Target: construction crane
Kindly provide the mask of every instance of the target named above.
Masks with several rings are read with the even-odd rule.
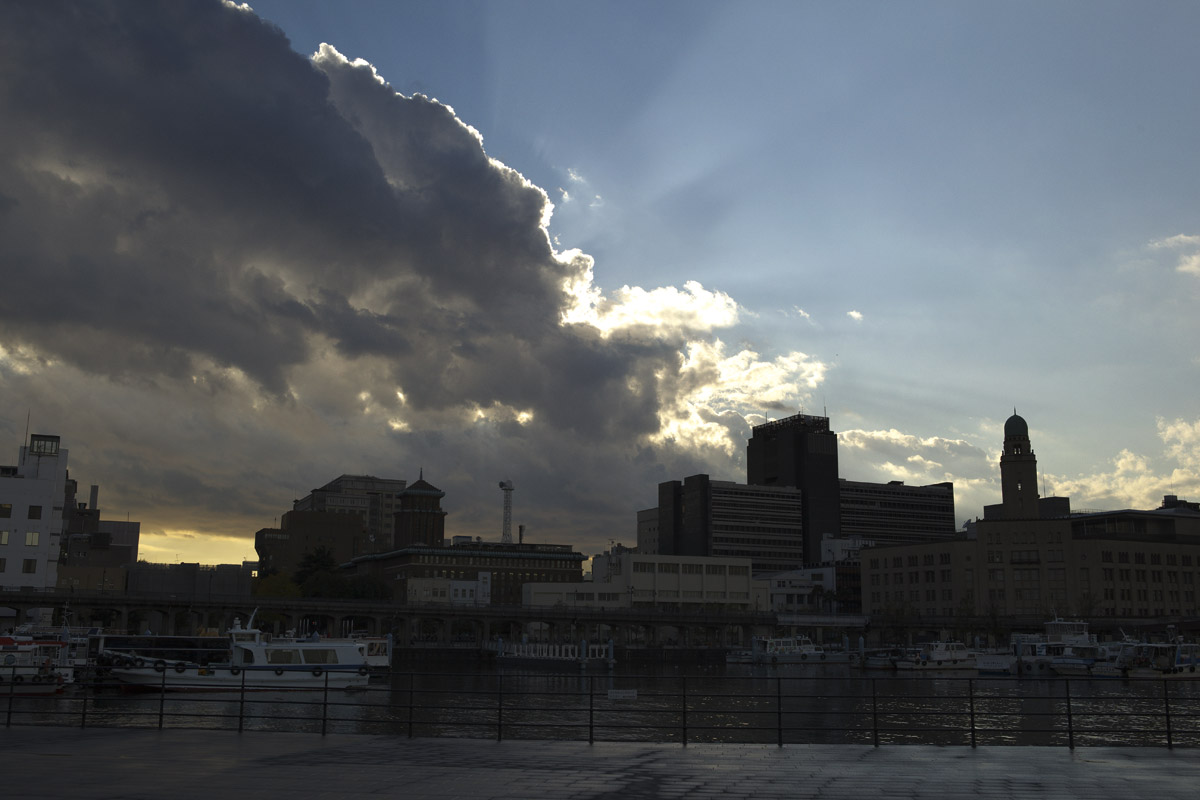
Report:
[[[503,520],[501,544],[512,544],[512,494],[515,489],[511,480],[504,480],[499,483],[499,487],[504,493]]]

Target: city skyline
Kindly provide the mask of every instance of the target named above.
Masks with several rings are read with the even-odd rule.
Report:
[[[653,506],[658,483],[700,473],[742,482],[751,426],[799,412],[828,416],[839,437],[840,476],[855,481],[953,482],[959,524],[998,500],[1002,423],[1015,410],[1029,422],[1042,494],[1071,495],[1073,508],[1155,508],[1165,494],[1200,497],[1199,326],[1192,311],[1200,282],[1200,214],[1194,190],[1200,60],[1190,40],[1200,7],[1071,2],[988,6],[786,3],[267,3],[233,4],[7,3],[0,13],[0,427],[8,464],[27,432],[60,435],[79,485],[100,484],[105,518],[141,520],[144,558],[212,563],[253,558],[253,538],[311,490],[345,473],[428,481],[446,492],[447,532],[500,539],[503,479],[514,481],[513,518],[531,540],[561,542],[589,553],[636,538],[636,511]]]

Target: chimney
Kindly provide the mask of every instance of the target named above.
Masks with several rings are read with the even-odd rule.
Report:
[[[521,524],[518,527],[518,544],[523,544],[523,538],[525,527],[525,525]]]
[[[94,511],[98,510],[98,495],[99,489],[98,485],[91,485],[90,490],[89,509]]]

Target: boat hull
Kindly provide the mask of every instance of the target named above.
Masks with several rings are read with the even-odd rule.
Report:
[[[302,666],[276,667],[249,667],[213,666],[205,667],[157,664],[140,667],[112,667],[109,673],[113,679],[130,686],[153,690],[163,689],[172,691],[289,690],[356,689],[366,688],[369,681],[369,669],[364,665],[350,667],[334,665],[330,668]]]

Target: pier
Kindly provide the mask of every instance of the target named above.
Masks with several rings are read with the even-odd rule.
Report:
[[[560,800],[630,800],[634,798],[760,799],[898,797],[916,800],[970,797],[980,800],[1073,800],[1078,797],[1152,797],[1156,800],[1193,800],[1200,781],[1200,761],[1192,750],[1099,747],[1075,750],[1038,747],[947,748],[926,746],[774,745],[730,744],[693,745],[420,739],[384,736],[124,730],[38,727],[0,730],[0,758],[7,800],[41,800],[46,797],[99,798],[205,798],[250,795],[257,799],[403,797],[407,800],[526,800],[535,796]]]

